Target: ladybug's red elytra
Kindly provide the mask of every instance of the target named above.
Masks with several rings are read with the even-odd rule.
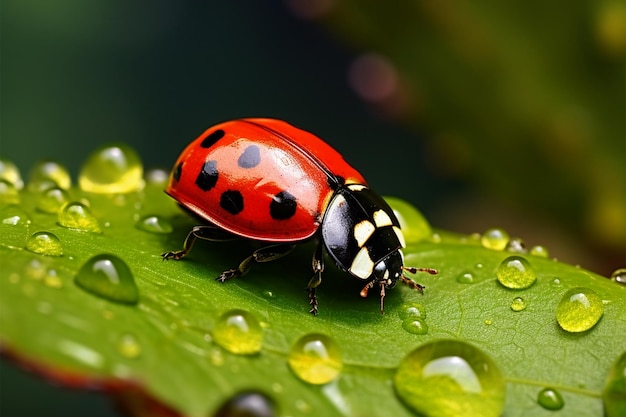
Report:
[[[317,314],[318,304],[315,292],[322,279],[324,251],[330,255],[340,269],[366,282],[361,294],[364,298],[375,284],[380,286],[380,309],[383,314],[385,291],[395,285],[398,280],[421,292],[425,289],[402,273],[422,271],[436,274],[434,269],[405,267],[402,250],[405,244],[398,220],[386,202],[369,188],[364,178],[334,149],[318,137],[283,121],[273,119],[252,118],[224,122],[208,129],[186,148],[175,163],[166,192],[182,205],[208,223],[193,227],[184,242],[182,250],[162,253],[163,259],[182,259],[191,249],[196,239],[222,241],[244,238],[268,243],[241,262],[237,268],[227,270],[215,279],[223,282],[231,278],[246,275],[253,262],[267,262],[280,258],[290,252],[297,244],[312,238],[319,242],[313,256],[313,276],[308,282],[310,313]]]

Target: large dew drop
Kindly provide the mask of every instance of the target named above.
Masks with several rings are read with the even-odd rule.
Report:
[[[471,345],[459,341],[449,340],[442,340],[424,344],[410,353],[401,361],[394,378],[394,384],[397,394],[409,408],[421,415],[432,417],[500,417],[504,406],[505,392],[505,382],[499,370],[489,356]]]
[[[91,213],[90,209],[84,204],[77,202],[72,202],[64,205],[58,212],[58,224],[64,227],[80,231],[96,233],[100,233],[101,229],[97,220]]]
[[[595,292],[590,289],[581,287],[577,287],[570,290],[563,295],[557,307],[556,314],[556,318],[561,328],[569,332],[582,332],[590,329],[595,326],[603,314],[604,308],[602,300]]]
[[[126,263],[115,255],[107,254],[102,254],[94,257],[87,261],[80,269],[75,277],[75,284],[86,291],[110,301],[126,304],[136,304],[139,299],[139,292],[132,273]]]
[[[143,167],[140,159],[138,155],[129,145],[120,144],[117,145],[101,147],[92,153],[82,167],[79,176],[79,185],[82,190],[89,192],[106,194],[125,193],[132,192],[142,189],[144,184],[143,175]]]
[[[486,248],[500,251],[505,249],[509,240],[509,236],[507,232],[502,229],[495,228],[486,230],[481,237],[481,244]]]
[[[37,205],[37,209],[42,212],[47,213],[53,214],[58,212],[66,203],[68,203],[70,198],[68,192],[63,189],[59,187],[52,187],[41,192],[38,198]]]
[[[42,161],[34,166],[30,173],[28,183],[28,188],[30,191],[37,192],[45,190],[54,187],[58,187],[65,190],[70,188],[71,184],[71,178],[67,169],[62,165],[53,161]]]
[[[263,337],[263,332],[259,322],[254,316],[246,311],[240,310],[233,310],[222,315],[215,325],[212,335],[215,342],[231,353],[247,355],[257,353],[261,350]]]
[[[535,283],[536,279],[536,275],[533,268],[525,258],[518,256],[511,256],[502,261],[496,270],[496,276],[499,282],[504,286],[511,289],[526,289]]]
[[[33,234],[26,242],[26,249],[34,253],[49,256],[59,256],[63,255],[63,250],[60,239],[53,233],[42,231]]]
[[[546,409],[551,410],[559,410],[564,407],[564,402],[560,392],[554,389],[550,388],[545,388],[538,393],[537,399],[537,403]]]
[[[337,378],[343,366],[343,363],[339,349],[335,341],[326,335],[313,333],[303,336],[294,344],[290,352],[288,361],[290,367],[296,376],[307,383],[314,384],[326,384]]]
[[[613,365],[609,371],[602,395],[606,417],[621,417],[626,416],[626,352],[624,352]]]
[[[424,216],[414,206],[403,200],[391,197],[385,197],[385,201],[390,205],[400,224],[401,229],[407,244],[414,243],[430,238],[432,235],[432,230],[430,225]]]
[[[22,189],[24,184],[19,170],[16,165],[12,162],[4,158],[0,158],[0,180],[3,180],[14,186],[18,190]]]

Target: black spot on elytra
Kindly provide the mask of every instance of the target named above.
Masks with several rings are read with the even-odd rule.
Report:
[[[200,145],[203,148],[209,148],[213,145],[225,135],[225,134],[224,130],[220,129],[219,129],[215,131],[206,136],[203,140]]]
[[[232,214],[235,215],[242,211],[244,207],[244,203],[242,194],[236,190],[230,190],[223,192],[220,198],[220,205],[223,209]]]
[[[182,167],[183,163],[181,162],[175,166],[175,167],[173,171],[173,178],[175,181],[179,181],[182,173]]]
[[[260,163],[260,151],[258,146],[254,145],[249,145],[240,156],[238,159],[238,163],[239,167],[244,168],[252,168],[256,166]]]
[[[200,172],[197,177],[195,182],[198,187],[204,191],[208,191],[216,185],[218,179],[217,160],[206,160]]]
[[[295,214],[297,205],[295,197],[291,194],[286,191],[282,191],[274,196],[270,204],[270,214],[273,219],[278,220],[285,220],[291,218]]]

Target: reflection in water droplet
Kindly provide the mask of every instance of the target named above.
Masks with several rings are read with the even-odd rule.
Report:
[[[481,244],[486,248],[496,250],[504,250],[509,240],[509,236],[507,232],[501,229],[495,228],[485,231],[481,237]]]
[[[52,187],[45,190],[40,193],[37,204],[37,209],[45,213],[55,214],[67,203],[69,202],[69,196],[68,192],[58,187]]]
[[[290,351],[288,362],[290,367],[296,376],[307,383],[314,384],[325,384],[337,378],[343,366],[343,363],[339,349],[335,341],[326,335],[313,333],[301,337],[293,346]]]
[[[18,207],[11,205],[0,209],[0,236],[2,236],[1,245],[14,249],[21,249],[24,247],[26,240],[29,235],[29,229],[31,221],[27,213]]]
[[[262,393],[252,391],[250,392],[243,392],[236,395],[224,402],[214,415],[214,417],[276,417],[276,408],[272,399]]]
[[[467,271],[465,271],[457,276],[456,279],[457,282],[463,284],[472,284],[474,281],[474,276],[471,272]]]
[[[558,410],[564,407],[564,402],[560,392],[554,389],[550,388],[545,388],[538,393],[537,400],[538,404],[544,408],[550,410]]]
[[[526,289],[535,283],[536,277],[534,270],[529,262],[525,258],[517,256],[511,256],[502,261],[496,270],[496,275],[499,282],[504,286],[511,289]]]
[[[16,165],[12,162],[4,158],[0,158],[0,180],[3,180],[12,185],[15,189],[20,190],[22,189],[24,184],[19,170]]]
[[[135,224],[138,229],[148,232],[158,234],[168,234],[173,231],[173,227],[171,223],[167,220],[159,216],[155,215],[147,215],[140,218]]]
[[[404,330],[412,334],[424,335],[428,333],[428,326],[423,318],[413,318],[409,317],[403,321],[402,326]]]
[[[603,314],[604,309],[604,305],[601,299],[595,292],[590,289],[581,287],[577,287],[566,292],[561,299],[557,307],[556,313],[556,317],[559,324],[563,329],[569,332],[582,332],[591,329],[600,319]]]
[[[42,161],[34,166],[30,173],[28,183],[28,190],[34,192],[39,192],[54,187],[58,187],[66,190],[70,188],[71,184],[71,179],[68,170],[62,165],[53,161]]]
[[[60,241],[58,237],[52,233],[43,231],[41,231],[33,234],[26,242],[26,249],[35,253],[50,256],[59,256],[63,255],[63,249]]]
[[[626,285],[626,268],[621,268],[616,270],[611,274],[610,279],[617,284]]]
[[[606,417],[622,417],[626,415],[626,352],[624,352],[615,362],[608,373],[602,395]]]
[[[451,340],[442,340],[427,343],[412,351],[401,361],[394,378],[394,385],[397,394],[408,407],[419,414],[434,417],[456,417],[460,415],[474,417],[500,417],[504,406],[505,390],[505,382],[497,367],[491,358],[476,348],[463,342]]]
[[[538,246],[533,246],[530,251],[531,255],[540,257],[544,258],[548,258],[549,254],[547,248],[543,246],[537,245]]]
[[[522,297],[517,297],[513,299],[513,300],[510,307],[512,311],[518,312],[522,311],[526,308],[526,304]]]
[[[384,197],[385,201],[390,205],[399,222],[404,237],[407,244],[414,243],[427,239],[432,236],[432,230],[430,225],[422,214],[411,204],[403,200],[392,197]]]
[[[137,358],[141,352],[141,347],[137,339],[133,334],[129,333],[125,333],[119,338],[117,345],[117,349],[120,354],[124,357],[131,359]]]
[[[105,146],[98,149],[92,153],[82,167],[79,176],[79,185],[82,190],[87,192],[113,194],[118,193],[125,193],[137,191],[143,188],[144,183],[143,178],[143,167],[140,159],[137,153],[130,147],[124,144]]]
[[[58,213],[58,222],[60,226],[80,231],[96,233],[100,233],[101,229],[97,220],[91,213],[90,209],[84,204],[77,202],[71,202],[64,205]]]
[[[246,311],[240,310],[233,310],[222,315],[215,325],[213,332],[213,337],[215,342],[231,353],[240,354],[253,354],[257,353],[261,350],[263,337],[263,332],[258,320],[251,314]]]
[[[114,255],[108,254],[102,254],[93,257],[89,260],[81,267],[74,280],[77,286],[93,294],[108,300],[115,302],[127,304],[137,304],[139,297],[139,292],[134,280],[134,276],[124,261]]]

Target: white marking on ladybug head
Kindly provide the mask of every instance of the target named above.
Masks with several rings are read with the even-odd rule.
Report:
[[[352,274],[362,279],[366,279],[370,277],[373,271],[375,265],[374,264],[370,257],[368,250],[364,247],[358,252],[353,261],[349,270]]]
[[[387,213],[382,209],[380,209],[375,212],[374,211],[373,218],[375,223],[377,227],[392,226],[393,224],[391,219]]]
[[[363,247],[366,242],[376,229],[372,223],[367,220],[363,220],[355,225],[353,230],[355,238],[359,247]]]
[[[361,191],[366,188],[368,188],[364,185],[360,184],[352,184],[347,186],[347,188],[351,190],[356,192]]]
[[[406,243],[402,232],[399,227],[395,226],[393,226],[393,229],[400,243],[402,248],[404,248],[406,247]]]

